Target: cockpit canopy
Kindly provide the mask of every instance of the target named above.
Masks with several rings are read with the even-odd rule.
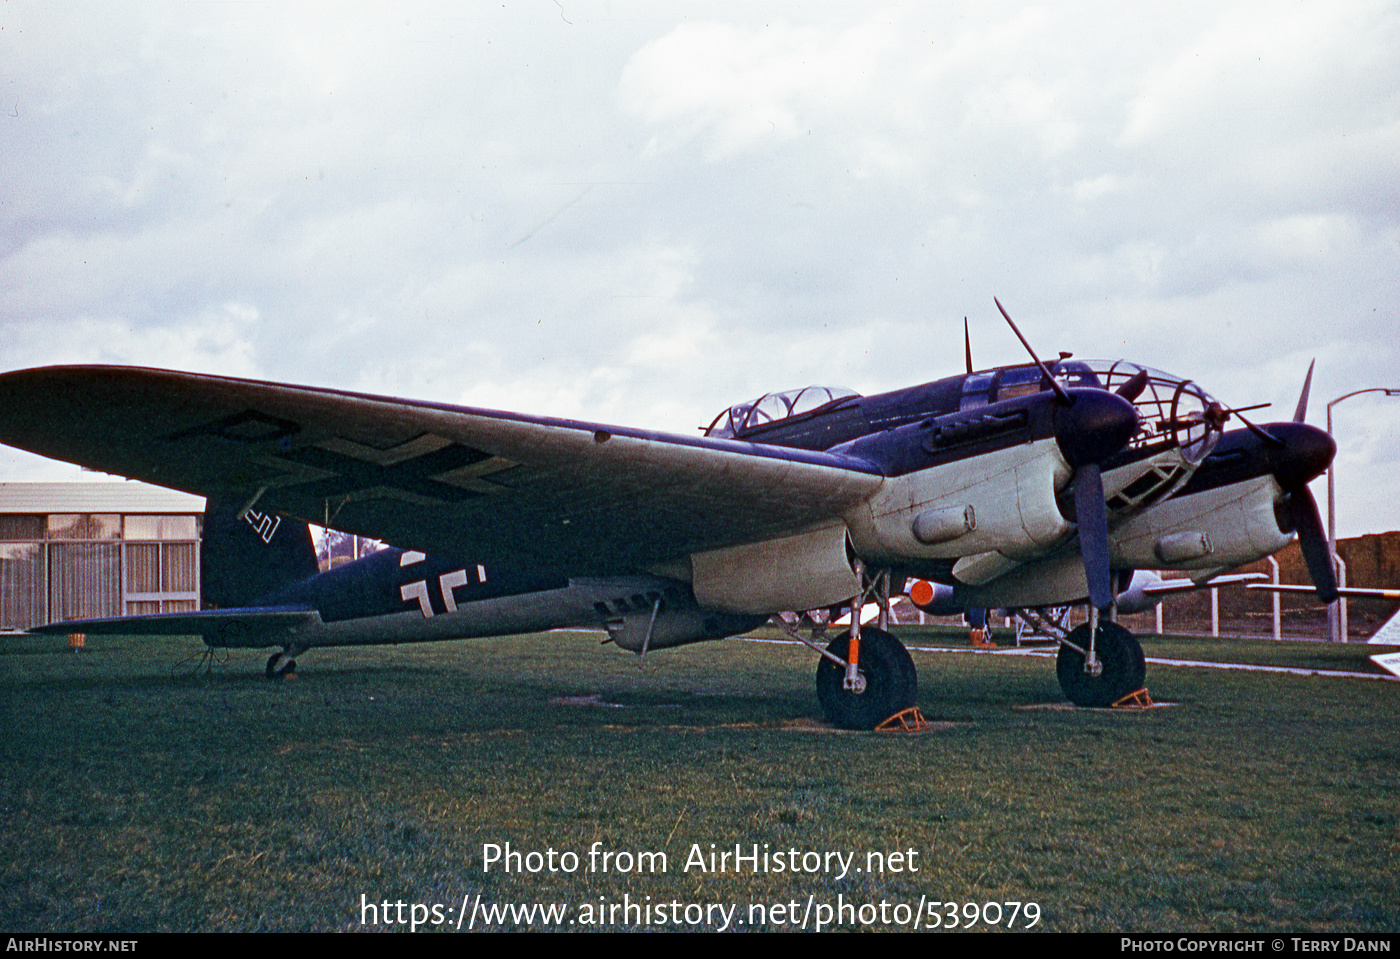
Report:
[[[734,405],[718,415],[705,431],[707,437],[769,442],[778,433],[793,438],[781,425],[824,415],[861,400],[872,419],[857,418],[821,435],[822,449],[876,428],[889,428],[929,417],[965,412],[1050,389],[1039,366],[1025,364],[977,372],[875,397],[864,397],[846,388],[815,386],[766,394],[752,401]],[[1141,429],[1128,445],[1137,451],[1179,448],[1187,463],[1197,463],[1212,451],[1228,413],[1206,392],[1189,380],[1123,360],[1082,360],[1063,357],[1049,365],[1050,373],[1063,387],[1120,391],[1141,373],[1145,382],[1127,396],[1138,412]]]
[[[861,395],[843,387],[814,386],[767,394],[753,401],[737,404],[720,413],[705,431],[706,436],[716,438],[736,438],[766,425],[787,421],[833,406],[843,400]]]
[[[1161,371],[1123,360],[1062,360],[1052,366],[1052,373],[1067,387],[1097,387],[1116,392],[1141,372],[1147,376],[1143,391],[1131,399],[1138,413],[1141,427],[1130,447],[1156,447],[1165,444],[1177,446],[1188,463],[1198,463],[1211,452],[1219,438],[1225,415],[1219,402],[1192,381]]]
[[[1141,429],[1129,446],[1139,448],[1176,445],[1189,463],[1198,462],[1209,454],[1219,436],[1219,429],[1223,420],[1220,403],[1194,383],[1165,372],[1122,360],[1082,360],[1065,358],[1050,364],[1051,375],[1066,388],[1093,388],[1118,391],[1141,372],[1147,377],[1143,389],[1131,399],[1139,414]],[[1025,365],[970,374],[964,377],[958,409],[964,411],[1047,389],[1039,366]]]

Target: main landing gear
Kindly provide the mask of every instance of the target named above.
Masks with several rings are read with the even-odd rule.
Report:
[[[1077,627],[1062,639],[1057,661],[1057,677],[1067,698],[1078,707],[1107,708],[1144,687],[1146,666],[1141,646],[1131,632],[1114,622],[1103,620],[1092,610],[1090,622]]]
[[[887,569],[867,579],[863,567],[857,567],[866,588],[850,602],[851,625],[822,649],[816,639],[823,638],[830,617],[802,614],[796,625],[777,615],[772,621],[787,634],[822,653],[816,672],[817,695],[827,720],[842,729],[872,730],[910,710],[912,717],[900,723],[903,728],[917,728],[923,717],[912,716],[917,690],[917,670],[905,646],[885,629],[889,620],[890,573]],[[879,627],[862,627],[860,619],[861,608],[871,599],[880,606]],[[804,637],[798,630],[805,620],[811,623],[812,638]]]
[[[1091,708],[1109,708],[1143,689],[1146,669],[1145,658],[1139,642],[1131,632],[1090,606],[1088,622],[1068,631],[1069,607],[1050,610],[1019,609],[1016,614],[1038,634],[1058,642],[1057,677],[1065,695],[1076,706]],[[1018,626],[1018,646],[1022,634]]]
[[[845,729],[871,730],[896,714],[914,705],[917,689],[917,671],[911,657],[901,642],[885,631],[873,627],[860,630],[858,650],[858,681],[852,689],[846,685],[847,668],[824,656],[819,660],[816,676],[817,695],[825,715],[832,724]],[[827,647],[827,652],[841,660],[847,660],[851,642],[849,633],[835,638]]]

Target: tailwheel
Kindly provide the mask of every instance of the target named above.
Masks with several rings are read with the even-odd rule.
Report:
[[[1057,676],[1067,698],[1078,707],[1106,708],[1143,688],[1146,668],[1145,658],[1139,643],[1132,633],[1115,623],[1100,620],[1094,643],[1095,663],[1086,670],[1086,652],[1090,646],[1090,626],[1086,623],[1071,631],[1060,648],[1057,660]]]
[[[826,718],[839,728],[870,730],[894,715],[913,705],[917,691],[917,670],[904,645],[886,631],[868,627],[861,630],[857,665],[865,683],[859,692],[845,688],[845,668],[824,657],[819,660],[816,679],[818,697]],[[850,636],[842,633],[827,646],[828,652],[845,661],[848,657]]]
[[[266,664],[265,675],[270,680],[276,680],[295,677],[296,661],[284,652],[279,652],[270,656]]]

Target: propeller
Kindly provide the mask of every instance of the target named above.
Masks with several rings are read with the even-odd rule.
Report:
[[[967,316],[964,319],[965,335],[965,351],[966,371],[969,376],[974,372]]]
[[[1027,350],[1035,364],[1040,368],[1045,380],[1056,394],[1057,400],[1061,406],[1070,406],[1073,402],[1063,386],[1056,381],[1045,364],[1041,361],[1028,341],[1016,325],[998,299],[994,296],[994,302],[1003,316],[1006,320],[1015,334]]]
[[[1292,421],[1255,426],[1242,416],[1238,417],[1260,443],[1250,452],[1257,462],[1262,461],[1285,494],[1278,503],[1279,520],[1297,532],[1301,551],[1319,600],[1325,603],[1333,602],[1339,596],[1335,571],[1317,503],[1308,486],[1309,482],[1328,469],[1336,452],[1335,442],[1328,433],[1304,423],[1315,361],[1310,365]]]
[[[1073,502],[1090,601],[1097,609],[1106,610],[1111,606],[1114,596],[1107,529],[1107,516],[1102,477],[1102,464],[1122,450],[1139,430],[1139,418],[1131,401],[1146,385],[1146,373],[1135,375],[1115,393],[1099,389],[1076,389],[1072,394],[1055,380],[997,299],[995,303],[1056,394],[1056,407],[1053,419],[1056,442],[1073,472]]]
[[[1315,365],[1315,357],[1310,363],[1295,411],[1292,422],[1299,423],[1305,422],[1312,377]]]
[[[1195,411],[1168,419],[1157,420],[1156,427],[1160,432],[1185,429],[1204,424],[1220,431],[1233,414],[1249,431],[1271,446],[1278,447],[1282,445],[1280,440],[1243,416],[1243,412],[1265,408],[1273,404],[1264,403],[1243,407],[1227,407],[1217,401],[1213,401],[1202,411]],[[1132,383],[1130,381],[1119,390],[1120,394]]]
[[[1285,444],[1277,436],[1252,422],[1242,415],[1239,410],[1222,407],[1221,424],[1233,413],[1250,432],[1262,440],[1269,446],[1276,449],[1282,448]],[[1245,407],[1241,409],[1251,409],[1260,408],[1271,404],[1260,404],[1254,407]]]
[[[1326,432],[1301,422],[1269,424],[1269,432],[1281,442],[1281,447],[1264,446],[1271,471],[1285,495],[1280,504],[1281,510],[1298,534],[1301,551],[1320,601],[1330,603],[1338,597],[1337,583],[1327,538],[1316,501],[1307,484],[1329,467],[1336,451],[1335,441]]]
[[[1334,602],[1339,595],[1335,571],[1331,557],[1327,536],[1322,524],[1317,504],[1306,483],[1289,490],[1286,503],[1291,512],[1291,518],[1299,537],[1300,547],[1319,600],[1324,603]]]
[[[1334,564],[1316,501],[1307,485],[1309,481],[1329,468],[1336,451],[1335,440],[1327,433],[1306,425],[1305,421],[1315,362],[1315,358],[1309,366],[1291,424],[1274,427],[1274,434],[1286,429],[1284,452],[1274,451],[1274,458],[1282,461],[1274,468],[1274,474],[1286,494],[1285,502],[1293,525],[1299,536],[1300,548],[1319,599],[1325,603],[1333,603],[1339,596]]]
[[[1095,463],[1084,464],[1076,473],[1073,488],[1074,504],[1090,601],[1097,609],[1106,610],[1112,603],[1114,595],[1112,590],[1106,510],[1100,466]]]
[[[1149,378],[1145,370],[1140,369],[1135,374],[1115,391],[1118,395],[1131,402],[1135,401],[1141,394],[1147,386]]]

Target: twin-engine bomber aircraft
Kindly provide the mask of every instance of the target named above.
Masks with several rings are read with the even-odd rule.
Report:
[[[1328,434],[1304,424],[1307,385],[1292,421],[1221,431],[1231,412],[1190,381],[1130,363],[1060,359],[1050,365],[1035,363],[974,372],[956,376],[871,397],[822,386],[771,394],[725,411],[698,437],[313,388],[141,368],[86,366],[31,369],[0,375],[0,441],[42,455],[208,497],[201,558],[204,611],[55,624],[49,630],[201,636],[211,647],[281,647],[266,663],[269,677],[293,669],[295,657],[314,647],[453,639],[583,626],[603,626],[619,646],[637,652],[732,636],[781,613],[888,600],[910,576],[940,584],[956,608],[1058,606],[1089,599],[1091,620],[1062,639],[1057,676],[1076,705],[1105,706],[1142,686],[1145,660],[1136,639],[1107,616],[1135,568],[1191,569],[1199,580],[1275,552],[1299,534],[1322,599],[1336,592],[1309,480],[1326,469],[1336,450]],[[916,670],[899,640],[855,616],[818,660],[817,689],[827,717],[844,728],[870,728],[915,702]],[[307,522],[390,542],[395,547],[317,575]]]

